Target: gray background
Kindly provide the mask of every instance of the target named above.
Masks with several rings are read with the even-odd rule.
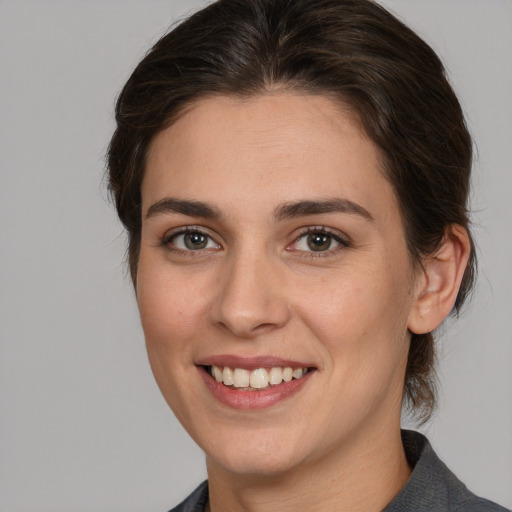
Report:
[[[161,398],[149,370],[132,290],[123,268],[124,238],[102,183],[105,150],[113,127],[113,101],[136,62],[174,19],[205,3],[200,1],[128,0],[0,0],[0,221],[1,225],[0,304],[0,508],[1,512],[100,511],[165,511],[177,502],[205,477],[203,456],[179,426]],[[510,327],[512,290],[511,179],[512,149],[512,2],[508,0],[385,0],[386,4],[418,30],[442,56],[464,105],[480,155],[475,167],[473,209],[480,255],[481,275],[474,302],[462,319],[448,324],[441,346],[440,376],[443,383],[439,414],[424,428],[442,458],[475,491],[512,508],[512,331]]]

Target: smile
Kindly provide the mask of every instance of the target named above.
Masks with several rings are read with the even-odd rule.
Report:
[[[308,368],[293,368],[289,366],[284,367],[258,368],[251,370],[240,368],[231,368],[227,366],[222,367],[216,365],[212,365],[207,368],[208,373],[218,382],[232,389],[238,389],[241,391],[255,391],[277,386],[291,381],[295,379],[300,379],[308,372]]]
[[[268,408],[288,399],[300,392],[317,373],[317,367],[304,362],[296,361],[267,356],[255,357],[243,357],[225,354],[209,357],[196,362],[196,367],[209,393],[219,402],[233,409],[250,410],[259,410]]]

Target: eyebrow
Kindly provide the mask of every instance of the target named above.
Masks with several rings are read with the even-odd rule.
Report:
[[[215,206],[205,202],[189,200],[185,200],[168,197],[156,202],[149,207],[146,213],[146,219],[160,214],[169,213],[178,213],[194,217],[199,217],[211,219],[217,219],[222,216],[220,210]]]
[[[309,200],[287,203],[276,208],[274,215],[277,221],[304,216],[310,215],[330,213],[342,213],[356,215],[370,221],[374,220],[371,214],[363,207],[357,203],[343,198],[333,198],[325,200]]]
[[[374,220],[371,214],[362,206],[350,200],[342,198],[333,198],[324,200],[305,200],[286,203],[277,207],[274,211],[274,217],[276,221],[282,221],[288,219],[317,214],[334,213],[342,213],[356,215],[370,221]],[[222,217],[220,209],[210,203],[199,201],[177,199],[171,197],[167,197],[160,200],[150,206],[146,214],[146,219],[160,214],[171,213],[178,213],[193,217],[200,217],[210,219],[218,219]]]

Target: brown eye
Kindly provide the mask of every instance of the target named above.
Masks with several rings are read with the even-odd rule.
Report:
[[[183,242],[187,249],[192,250],[198,250],[206,248],[208,243],[209,237],[199,232],[195,232],[193,233],[187,233],[183,235]]]
[[[295,240],[288,250],[296,251],[306,253],[325,253],[329,254],[335,252],[335,251],[349,246],[349,244],[339,235],[330,232],[325,228],[308,228],[305,233],[304,233]]]
[[[209,235],[200,231],[193,231],[184,231],[171,235],[165,242],[165,244],[176,249],[183,251],[197,251],[215,249],[219,249],[220,247]]]
[[[307,244],[310,250],[315,251],[324,251],[330,249],[332,244],[333,240],[332,236],[328,234],[319,232],[320,233],[314,233],[307,236]]]

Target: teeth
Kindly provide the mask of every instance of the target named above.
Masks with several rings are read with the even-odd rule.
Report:
[[[233,374],[232,370],[228,367],[224,367],[224,369],[222,373],[222,382],[226,385],[233,385],[234,383],[233,378]]]
[[[223,372],[219,367],[215,366],[213,366],[212,369],[212,375],[218,383],[223,381]]]
[[[283,371],[281,368],[275,367],[271,369],[269,375],[269,380],[271,385],[276,385],[281,384],[281,383],[283,379]]]
[[[236,368],[233,373],[233,382],[234,386],[238,388],[242,388],[249,387],[250,381],[250,375],[249,371],[244,369]]]
[[[266,389],[269,385],[273,386],[281,384],[283,382],[289,382],[293,379],[299,379],[309,370],[306,368],[298,368],[294,369],[290,367],[281,368],[279,367],[273,367],[269,369],[259,368],[251,371],[241,368],[230,369],[229,367],[221,367],[213,365],[210,369],[211,376],[218,382],[222,382],[225,386],[233,386],[236,388]]]
[[[287,367],[283,369],[283,379],[285,382],[289,382],[292,380],[293,376],[293,371],[291,367]]]
[[[294,371],[293,369],[292,375],[294,379],[297,379],[303,376],[303,370],[301,369],[295,369]]]
[[[269,375],[266,369],[257,369],[252,371],[250,375],[250,387],[260,389],[268,387],[269,381]]]

